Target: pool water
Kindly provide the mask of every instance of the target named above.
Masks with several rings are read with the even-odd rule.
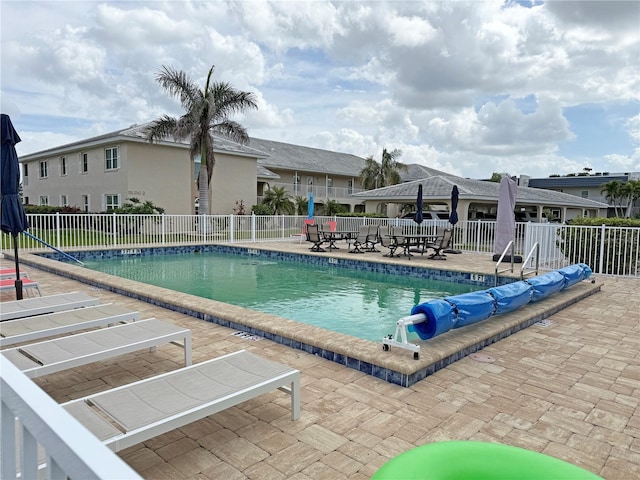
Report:
[[[149,284],[263,312],[368,340],[379,341],[385,336],[394,333],[397,319],[409,315],[413,305],[433,299],[478,290],[476,286],[410,277],[352,270],[340,267],[323,267],[285,261],[277,261],[244,256],[214,253],[202,253],[195,255],[168,255],[119,258],[85,261],[87,268]]]

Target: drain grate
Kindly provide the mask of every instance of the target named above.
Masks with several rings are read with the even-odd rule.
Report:
[[[485,353],[476,352],[478,353],[473,353],[469,355],[470,358],[476,361],[484,363],[491,363],[495,362],[495,358]]]
[[[536,322],[535,325],[542,327],[547,327],[552,325],[554,323],[550,320],[543,320]]]
[[[257,341],[262,340],[262,337],[258,336],[246,332],[240,331],[238,331],[233,333],[230,335],[234,336],[247,340],[253,341]]]

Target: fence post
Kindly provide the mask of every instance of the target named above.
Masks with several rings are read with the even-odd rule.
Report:
[[[166,243],[166,232],[165,230],[166,226],[165,222],[166,216],[163,212],[161,215],[161,231],[162,245],[165,245]]]
[[[606,228],[604,224],[602,224],[601,227],[601,233],[600,250],[599,263],[598,267],[599,271],[596,273],[602,274],[603,270],[603,267],[604,257],[606,253],[605,250],[605,238]]]
[[[60,212],[56,212],[56,247],[59,248],[61,247],[60,239],[61,235],[60,226]]]
[[[116,247],[117,245],[117,238],[116,229],[117,221],[115,212],[113,213],[112,214],[112,222],[113,242],[113,246]]]
[[[234,216],[235,215],[231,214],[229,216],[229,242],[232,243],[234,242]]]
[[[256,238],[256,217],[255,212],[252,211],[251,218],[251,242],[255,244]]]

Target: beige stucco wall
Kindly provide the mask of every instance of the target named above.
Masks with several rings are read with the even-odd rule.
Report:
[[[192,184],[194,183],[193,176],[193,165],[190,160],[188,148],[169,147],[155,144],[127,143],[126,148],[127,155],[126,167],[127,171],[126,198],[137,197],[141,202],[150,201],[157,206],[164,208],[166,214],[193,214]]]
[[[211,202],[210,214],[231,214],[236,206],[236,202],[242,200],[245,205],[246,213],[250,213],[251,207],[256,203],[257,195],[257,159],[226,154],[216,153],[216,161],[210,186]]]

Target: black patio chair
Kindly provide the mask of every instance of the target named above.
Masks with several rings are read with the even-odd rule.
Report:
[[[431,248],[435,252],[428,256],[428,258],[436,260],[445,260],[448,258],[441,251],[449,248],[452,240],[452,229],[447,228],[443,232],[441,237],[437,238],[435,242],[425,245],[425,248]]]
[[[391,235],[391,231],[387,228],[379,233],[379,242],[381,246],[386,248],[389,250],[382,256],[389,257],[396,257],[395,252],[398,247],[397,239]]]
[[[307,225],[307,241],[313,243],[312,247],[310,247],[310,251],[317,252],[326,252],[321,246],[325,241],[324,237],[320,234],[319,227],[316,223],[311,225]]]

